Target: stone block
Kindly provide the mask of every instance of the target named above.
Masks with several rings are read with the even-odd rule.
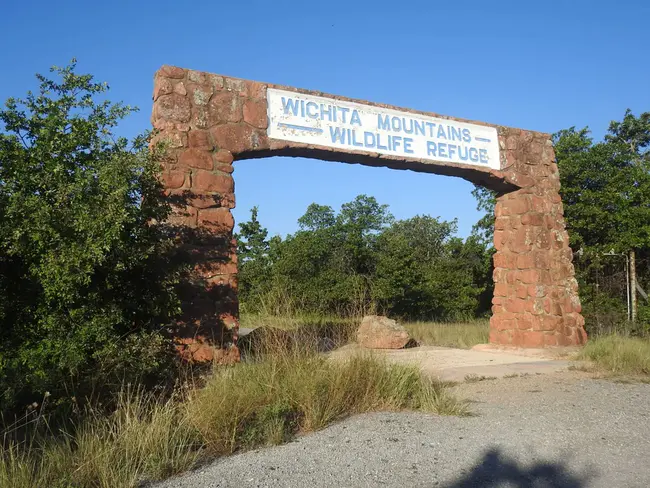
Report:
[[[200,192],[234,193],[234,179],[229,175],[216,174],[209,171],[198,170],[193,173],[192,180],[192,188]]]

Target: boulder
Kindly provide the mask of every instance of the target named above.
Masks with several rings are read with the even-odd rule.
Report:
[[[406,329],[395,321],[384,316],[373,316],[364,316],[360,326],[357,331],[357,342],[362,346],[366,348],[377,349],[400,349],[405,347],[410,341],[410,337]]]

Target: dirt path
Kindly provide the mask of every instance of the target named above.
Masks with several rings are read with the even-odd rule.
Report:
[[[161,484],[157,488],[184,487],[412,487],[554,487],[558,488],[607,487],[650,487],[650,385],[613,383],[609,381],[590,379],[587,375],[570,371],[557,373],[465,383],[455,387],[457,394],[471,400],[475,416],[466,418],[442,417],[409,412],[360,415],[285,445],[250,452],[223,459],[200,470]]]
[[[494,348],[488,345],[480,345],[470,349],[462,349],[433,346],[424,346],[413,348],[393,350],[374,350],[370,353],[385,357],[389,362],[417,365],[423,373],[449,381],[462,381],[469,376],[482,376],[498,378],[515,375],[540,373],[545,374],[568,370],[572,363],[567,358],[574,354],[576,350],[566,349],[547,350],[541,349],[512,349]],[[351,344],[331,352],[331,358],[342,359],[361,352],[370,352],[355,344]]]

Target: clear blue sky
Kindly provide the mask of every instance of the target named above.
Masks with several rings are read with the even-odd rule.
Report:
[[[459,117],[548,132],[571,126],[590,126],[596,138],[602,137],[611,119],[620,119],[628,106],[636,113],[650,110],[650,24],[650,3],[646,0],[461,1],[391,1],[213,0],[209,1],[119,0],[108,2],[77,1],[5,0],[0,18],[1,63],[0,99],[22,95],[35,85],[33,74],[78,57],[80,72],[89,72],[111,85],[110,98],[141,107],[141,112],[127,120],[121,130],[130,135],[149,128],[153,74],[163,63],[233,76],[300,87]],[[270,158],[236,163],[236,221],[246,220],[251,206],[260,205],[260,218],[273,234],[296,231],[296,220],[312,201],[337,207],[362,193],[375,196],[381,203],[389,204],[396,218],[406,218],[419,213],[450,219],[458,216],[460,235],[467,235],[478,217],[469,182],[454,178],[302,159]]]

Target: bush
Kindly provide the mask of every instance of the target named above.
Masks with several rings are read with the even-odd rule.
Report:
[[[7,412],[39,399],[47,391],[60,400],[76,396],[77,400],[92,394],[94,387],[108,394],[125,379],[159,377],[171,356],[166,355],[167,342],[162,340],[162,328],[178,312],[179,304],[174,287],[183,269],[174,259],[175,249],[169,230],[160,224],[168,215],[171,208],[163,201],[155,154],[149,151],[147,134],[131,140],[113,134],[119,121],[135,110],[128,106],[99,100],[109,87],[93,81],[92,76],[74,74],[75,62],[65,68],[53,68],[54,81],[37,74],[40,85],[37,93],[28,92],[26,99],[9,99],[0,114],[0,296],[0,411]]]

